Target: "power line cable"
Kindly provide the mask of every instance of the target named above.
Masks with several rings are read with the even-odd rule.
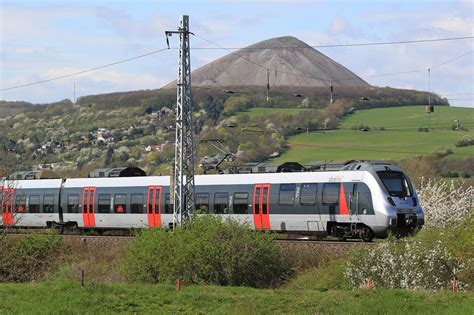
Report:
[[[40,84],[61,79],[82,74],[104,68],[123,63],[127,62],[141,58],[151,55],[156,54],[163,51],[168,50],[168,48],[164,48],[162,49],[156,50],[148,53],[129,58],[114,62],[96,67],[76,72],[48,79],[33,82],[21,85],[14,86],[0,89],[0,92],[19,88],[24,87]]]
[[[309,78],[322,81],[328,82],[332,81],[330,79],[326,79],[324,78],[295,73],[287,72],[275,69],[272,69],[264,66],[245,57],[240,54],[222,46],[201,36],[197,34],[193,34],[197,37],[205,41],[222,49],[224,49],[244,60],[253,64],[267,71],[279,72],[280,73],[292,75]]]
[[[465,56],[473,53],[474,51],[474,50],[468,52],[453,58],[449,60],[444,62],[431,67],[428,69],[433,69],[439,67],[456,60]]]
[[[412,73],[423,72],[442,66],[461,58],[470,54],[474,52],[474,50],[462,54],[450,59],[446,61],[433,66],[422,69],[412,70],[400,72],[389,73],[383,74],[379,74],[367,76],[358,76],[350,77],[342,79],[336,79],[332,81],[340,81],[351,80],[359,78],[370,78],[388,76],[389,76]]]
[[[378,74],[367,76],[355,76],[346,78],[338,79],[328,79],[301,74],[289,72],[282,71],[274,69],[270,69],[243,56],[233,51],[203,37],[197,34],[194,35],[205,41],[222,49],[228,50],[230,53],[234,54],[243,59],[263,69],[269,70],[286,74],[315,79],[326,82],[334,82],[341,81],[358,79],[363,78],[370,78],[396,75],[413,73],[426,71],[430,69],[436,68],[456,60],[469,54],[473,52],[473,51],[468,52],[431,67],[431,68],[418,69],[392,73]],[[398,44],[403,42],[393,42],[393,44]],[[463,39],[473,38],[472,36],[470,37],[466,37]]]
[[[15,86],[0,89],[0,91],[4,91],[35,85],[57,80],[90,72],[115,65],[127,62],[141,58],[161,52],[168,49],[164,48],[144,54],[103,65],[96,67],[68,74],[52,78]],[[457,40],[470,39],[474,38],[473,36],[467,37],[444,38],[425,40],[401,41],[370,43],[323,45],[314,45],[306,48],[321,47],[339,47],[362,46],[384,45],[410,43],[434,42],[439,41]],[[230,53],[235,54],[239,57],[263,69],[281,73],[303,77],[322,81],[326,82],[330,82],[331,80],[324,78],[272,69],[266,67],[232,51],[232,49],[247,49],[245,48],[227,48],[204,38],[202,36],[196,35],[198,37],[207,42],[216,46],[220,49],[228,50]],[[419,69],[400,72],[373,75],[360,77],[356,76],[348,78],[338,79],[333,79],[332,81],[342,81],[363,78],[370,78],[405,74],[425,71],[428,69]],[[472,53],[474,51],[471,51],[431,67],[430,69],[436,68],[451,62]],[[300,48],[305,48],[305,47],[271,47],[268,49]],[[206,48],[190,48],[193,49],[208,49]]]
[[[323,48],[352,47],[368,46],[387,45],[405,44],[422,43],[462,40],[474,39],[474,36],[465,36],[463,37],[442,38],[432,39],[424,39],[416,40],[398,41],[376,42],[360,43],[338,44],[310,45],[306,46],[286,46],[264,47],[221,47],[223,46],[217,48],[213,47],[195,47],[190,49],[201,50],[216,50],[220,49],[225,50],[255,50],[278,49],[300,49]]]

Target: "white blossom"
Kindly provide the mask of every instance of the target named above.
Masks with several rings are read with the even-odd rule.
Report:
[[[419,196],[420,202],[425,214],[425,227],[430,228],[444,228],[448,226],[462,224],[466,218],[470,217],[472,213],[472,203],[474,195],[474,187],[470,186],[466,189],[462,188],[463,182],[456,186],[453,181],[449,183],[440,179],[436,180],[431,179],[427,180],[422,177],[420,186],[417,190]]]
[[[369,278],[372,282],[374,287],[389,288],[396,288],[418,290],[436,290],[449,289],[453,279],[460,272],[464,269],[466,265],[452,255],[443,242],[439,240],[429,246],[415,239],[406,239],[396,242],[390,241],[379,244],[372,248],[365,249],[360,253],[350,258],[346,267],[345,276],[354,288],[359,288],[366,287]],[[466,289],[466,285],[458,280],[457,284],[458,290],[462,290]]]

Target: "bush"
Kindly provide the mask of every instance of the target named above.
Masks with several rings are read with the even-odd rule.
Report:
[[[49,272],[53,270],[57,266],[59,261],[58,257],[63,244],[61,237],[55,234],[34,234],[18,237],[8,236],[1,241],[0,246],[0,282],[21,282],[37,280],[43,278]]]
[[[418,233],[416,237],[421,242],[428,245],[435,243],[440,239],[445,244],[449,252],[451,253],[466,266],[456,274],[460,281],[466,284],[472,290],[474,287],[474,252],[473,248],[474,240],[474,213],[472,216],[466,219],[463,223],[453,228],[439,230],[441,229],[425,229]]]
[[[464,147],[472,145],[474,145],[474,139],[472,139],[468,136],[465,136],[460,140],[455,143],[456,148],[457,147]]]
[[[439,150],[435,150],[432,154],[435,158],[442,158],[447,156],[454,153],[453,152],[451,149],[437,149]]]
[[[372,128],[368,125],[366,125],[362,123],[359,123],[361,124],[351,126],[351,130],[368,131],[372,130],[370,129]]]
[[[472,209],[472,202],[473,186],[463,189],[462,181],[457,188],[452,181],[451,185],[441,180],[427,180],[422,179],[418,192],[421,205],[425,212],[426,221],[425,228],[413,238],[396,241],[390,240],[374,247],[361,249],[353,253],[347,263],[345,275],[353,288],[363,287],[367,279],[371,279],[376,287],[410,289],[437,290],[446,289],[450,287],[453,277],[458,278],[458,288],[463,289],[474,286],[474,254],[472,247],[474,240],[474,215]]]
[[[280,258],[278,250],[271,234],[256,232],[251,230],[248,225],[243,225],[233,220],[222,221],[219,217],[208,215],[194,215],[184,226],[172,231],[161,229],[151,229],[143,230],[133,241],[123,264],[123,271],[128,280],[155,283],[173,283],[178,277],[186,283],[202,283],[224,285],[262,287],[274,286],[283,279],[288,269]]]
[[[458,225],[464,223],[466,219],[472,215],[472,200],[474,191],[474,187],[470,186],[464,190],[462,181],[456,186],[452,180],[450,184],[440,179],[436,180],[432,179],[428,180],[422,178],[418,190],[418,194],[420,199],[420,203],[425,213],[425,227],[432,228],[444,228],[453,225]]]
[[[388,241],[380,244],[373,248],[367,248],[361,249],[353,254],[348,261],[345,276],[353,288],[360,288],[365,286],[369,278],[373,283],[374,287],[425,290],[436,290],[449,289],[453,278],[463,271],[466,265],[451,253],[442,239],[438,239],[434,242],[423,242],[416,239],[406,239],[401,241]],[[459,289],[464,289],[467,285],[461,281],[457,281]]]
[[[294,279],[290,280],[286,287],[292,289],[317,290],[322,292],[330,290],[345,290],[350,289],[349,280],[348,282],[344,275],[345,267],[345,260],[342,259],[329,262],[324,266],[317,267],[300,272]]]

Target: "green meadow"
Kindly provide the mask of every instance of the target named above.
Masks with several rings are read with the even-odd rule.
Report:
[[[453,151],[452,157],[462,158],[474,155],[474,146],[456,148],[455,143],[466,136],[474,138],[474,109],[466,108],[436,107],[434,113],[426,114],[424,106],[414,106],[412,107],[404,107],[362,110],[358,111],[342,120],[338,130],[304,133],[290,138],[288,142],[290,149],[276,161],[295,161],[304,163],[315,160],[341,160],[358,159],[397,160],[419,156],[432,153],[438,150],[449,149]],[[352,130],[353,126],[362,125],[371,127],[369,131]],[[455,119],[459,121],[464,130],[453,130]],[[420,132],[418,128],[426,128],[430,132]]]
[[[0,294],[3,298],[0,307],[0,314],[115,314],[119,313],[134,314],[175,314],[179,313],[192,314],[388,314],[472,314],[474,299],[472,292],[454,293],[448,291],[434,292],[399,290],[333,290],[323,291],[307,289],[255,289],[243,287],[196,286],[184,286],[178,293],[173,285],[132,284],[96,284],[88,283],[83,287],[77,282],[66,281],[64,282],[46,282],[34,284],[0,284]]]

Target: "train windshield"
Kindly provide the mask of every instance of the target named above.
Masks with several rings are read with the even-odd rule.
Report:
[[[377,173],[382,181],[385,187],[391,196],[398,197],[409,197],[413,195],[413,190],[411,185],[409,181],[405,175],[401,172],[395,171],[379,171]]]

